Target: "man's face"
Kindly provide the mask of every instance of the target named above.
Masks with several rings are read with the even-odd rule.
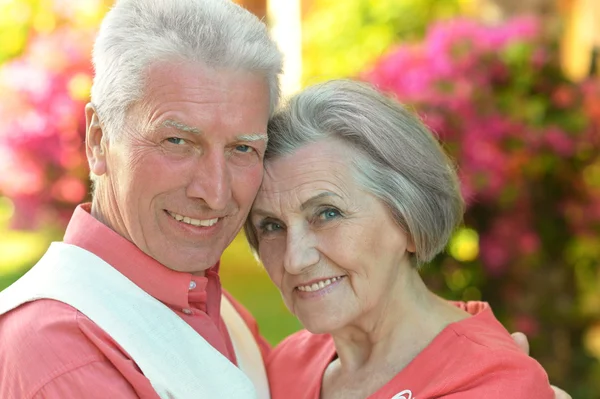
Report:
[[[231,70],[217,70],[189,63],[162,63],[150,67],[144,98],[129,111],[125,127],[106,146],[104,165],[90,161],[93,173],[100,174],[93,210],[94,215],[149,255],[171,269],[199,274],[216,263],[243,225],[261,182],[263,174],[263,156],[266,146],[266,129],[269,113],[269,91],[266,79],[257,74]],[[99,173],[93,169],[100,165]]]

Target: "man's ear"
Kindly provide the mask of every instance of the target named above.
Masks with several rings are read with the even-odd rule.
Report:
[[[85,141],[86,149],[86,153],[90,170],[95,176],[101,176],[107,172],[107,164],[106,160],[107,154],[106,144],[107,138],[106,138],[97,113],[94,107],[91,103],[88,103],[85,108],[86,120],[86,137]]]

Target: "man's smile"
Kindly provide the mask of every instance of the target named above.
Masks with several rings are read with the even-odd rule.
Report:
[[[214,225],[218,222],[219,218],[205,219],[206,220],[197,219],[182,215],[170,211],[166,211],[170,216],[178,221],[195,226],[209,227]]]

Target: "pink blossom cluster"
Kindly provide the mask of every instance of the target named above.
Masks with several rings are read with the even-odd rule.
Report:
[[[554,48],[542,40],[536,19],[517,19],[498,26],[489,26],[466,19],[459,19],[434,25],[421,43],[399,45],[361,76],[417,110],[458,163],[463,193],[469,205],[466,220],[478,228],[480,235],[481,261],[491,274],[501,274],[510,265],[532,256],[551,241],[550,235],[540,220],[545,217],[562,219],[573,236],[594,231],[600,234],[600,173],[583,173],[588,169],[600,164],[600,87],[597,81],[577,84],[568,81],[561,72]]]
[[[7,196],[15,203],[16,213],[12,220],[15,228],[32,228],[44,223],[64,219],[65,214],[71,212],[75,204],[83,200],[87,193],[87,166],[83,144],[85,133],[85,120],[84,107],[88,99],[92,73],[89,57],[93,38],[91,34],[62,28],[49,35],[34,37],[23,55],[0,67],[0,171],[0,195]]]

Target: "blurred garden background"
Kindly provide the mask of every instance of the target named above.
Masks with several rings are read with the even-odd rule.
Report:
[[[575,399],[600,399],[600,77],[600,0],[239,0],[243,5],[268,22],[287,57],[283,88],[287,95],[308,84],[335,77],[351,77],[370,81],[419,112],[457,162],[468,207],[464,227],[457,231],[445,253],[423,270],[431,288],[448,299],[488,301],[508,330],[527,333],[533,356],[543,364],[553,383],[567,389]],[[78,203],[88,200],[88,171],[83,145],[85,120],[83,111],[91,84],[90,48],[102,17],[112,4],[112,0],[0,0],[0,291],[30,268],[53,240],[60,240],[71,212]],[[240,235],[223,257],[222,275],[225,286],[254,313],[265,336],[274,344],[300,327],[285,309],[278,294]]]

